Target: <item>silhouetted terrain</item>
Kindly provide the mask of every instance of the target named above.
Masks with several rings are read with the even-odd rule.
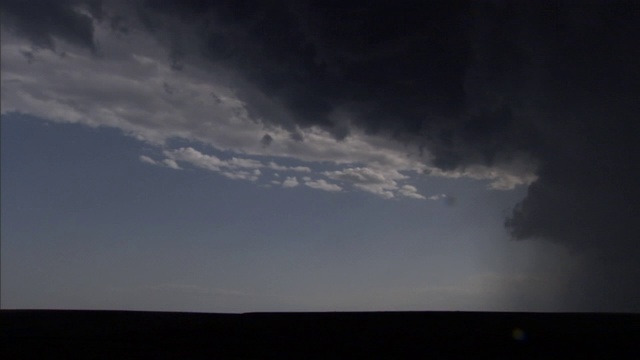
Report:
[[[44,358],[78,356],[94,359],[129,358],[179,359],[230,358],[250,359],[271,357],[286,358],[359,358],[363,356],[379,358],[420,357],[455,359],[481,358],[506,359],[526,359],[573,358],[578,356],[640,359],[640,314],[574,314],[454,312],[276,313],[216,314],[112,311],[55,311],[1,310],[0,315],[3,359],[16,358]]]

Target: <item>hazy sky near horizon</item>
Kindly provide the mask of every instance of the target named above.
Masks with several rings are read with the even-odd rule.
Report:
[[[1,59],[2,308],[103,309],[224,312],[269,311],[414,310],[557,311],[640,311],[637,223],[638,211],[638,102],[638,51],[632,47],[638,8],[633,2],[597,3],[582,7],[561,3],[554,7],[532,2],[482,2],[318,3],[303,1],[231,2],[65,0],[60,2],[10,1],[3,5]]]
[[[542,249],[530,242],[511,242],[503,227],[504,216],[524,195],[524,187],[508,191],[486,190],[487,181],[422,177],[415,180],[416,187],[426,194],[446,193],[457,198],[453,205],[446,200],[388,199],[360,191],[329,192],[302,186],[287,188],[261,179],[254,181],[236,180],[195,167],[176,170],[139,161],[142,154],[153,158],[160,150],[113,130],[55,123],[21,115],[4,115],[2,121],[2,257],[3,308],[84,308],[193,311],[318,310],[554,310],[553,291],[540,280],[553,274],[531,270],[532,251],[554,251],[553,247]],[[276,159],[291,167],[299,164]]]

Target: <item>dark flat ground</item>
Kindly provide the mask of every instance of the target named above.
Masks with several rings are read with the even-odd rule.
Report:
[[[404,312],[262,313],[228,314],[109,311],[72,311],[0,310],[1,355],[3,359],[26,358],[66,358],[80,356],[93,359],[152,358],[157,359],[189,359],[238,358],[242,359],[277,358],[316,359],[356,358],[404,358],[459,359],[544,359],[563,358],[640,359],[640,314],[587,314],[448,312]],[[513,336],[516,328],[521,329],[524,336]]]

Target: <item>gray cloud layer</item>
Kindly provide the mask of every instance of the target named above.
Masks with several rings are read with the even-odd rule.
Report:
[[[506,226],[516,239],[544,238],[590,254],[587,268],[566,297],[579,309],[640,311],[640,272],[639,259],[640,171],[637,166],[640,110],[640,21],[640,2],[628,1],[576,3],[568,2],[470,2],[464,1],[391,3],[387,2],[237,1],[149,1],[105,3],[99,12],[82,1],[46,2],[53,21],[44,24],[31,14],[39,1],[10,2],[3,10],[3,25],[42,47],[54,47],[54,37],[98,52],[88,16],[117,25],[116,29],[138,28],[155,36],[167,49],[168,61],[177,72],[190,66],[223,68],[252,85],[235,89],[251,117],[286,129],[293,140],[304,143],[303,131],[315,126],[330,132],[336,139],[346,140],[359,130],[423,148],[435,170],[461,174],[479,166],[498,170],[524,163],[537,165],[537,180],[531,185],[527,196],[506,220]],[[350,181],[363,190],[385,195],[390,188],[411,197],[414,189],[397,185],[393,177],[379,178],[364,169],[353,168],[325,174],[331,178]],[[263,135],[256,143],[264,149],[273,149],[279,139],[273,134]],[[304,182],[317,189],[340,190],[323,180]]]

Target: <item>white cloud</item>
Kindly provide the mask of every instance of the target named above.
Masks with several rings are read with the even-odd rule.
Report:
[[[338,185],[330,183],[322,179],[319,179],[314,181],[310,180],[305,182],[305,185],[312,188],[331,192],[337,192],[342,190],[342,188]]]
[[[265,166],[259,161],[251,159],[246,159],[233,157],[232,159],[227,162],[227,163],[229,167],[244,168],[252,168],[256,169]]]
[[[412,198],[417,199],[423,199],[421,200],[427,199],[422,195],[418,193],[416,187],[409,185],[403,185],[398,191],[399,194],[403,196]]]
[[[237,179],[253,179],[257,176],[247,170],[264,168],[282,172],[313,173],[318,164],[323,162],[345,168],[324,174],[330,178],[348,183],[356,188],[388,198],[398,195],[419,198],[420,194],[399,188],[398,180],[410,180],[407,174],[427,173],[434,176],[467,177],[491,181],[489,188],[502,190],[529,183],[535,179],[533,169],[522,167],[494,168],[478,167],[446,172],[427,166],[429,154],[423,155],[417,147],[404,145],[386,137],[368,134],[357,128],[351,128],[351,135],[342,141],[336,141],[330,133],[317,127],[294,129],[305,141],[294,140],[289,131],[280,126],[267,124],[251,116],[245,101],[260,102],[286,117],[283,108],[245,80],[226,70],[200,66],[196,61],[180,71],[173,71],[166,59],[166,51],[151,36],[141,31],[130,31],[125,42],[113,34],[106,25],[95,23],[95,39],[100,45],[99,57],[60,42],[58,48],[66,53],[64,57],[47,50],[39,50],[30,64],[24,57],[23,50],[31,48],[27,42],[3,30],[0,56],[2,71],[0,106],[3,114],[19,112],[58,122],[76,123],[94,127],[103,126],[120,129],[126,134],[153,145],[165,146],[168,139],[176,138],[202,143],[233,155],[230,160],[222,160],[216,156],[203,154],[190,147],[165,151],[164,166],[176,169],[184,162]],[[279,157],[308,162],[309,166],[282,166],[272,161],[264,162],[249,157]],[[142,162],[159,165],[157,161],[146,156]],[[263,137],[268,133],[271,140],[268,146],[264,146]]]
[[[222,175],[230,179],[239,180],[257,181],[260,175],[259,169],[257,172],[253,171],[222,171]]]
[[[189,163],[194,166],[215,172],[219,172],[226,177],[230,179],[256,181],[262,173],[259,168],[264,166],[261,162],[252,159],[238,158],[234,157],[229,160],[223,160],[213,155],[206,155],[191,147],[163,151],[167,158],[162,161],[168,166],[175,169],[180,169],[178,161]]]
[[[218,171],[222,168],[235,169],[251,169],[256,174],[261,174],[260,168],[265,167],[260,161],[252,159],[232,157],[230,160],[223,160],[213,155],[206,155],[191,147],[187,147],[174,150],[165,150],[164,153],[168,161],[181,161],[190,163],[195,166],[214,171]]]
[[[140,161],[150,164],[154,165],[158,165],[158,162],[149,157],[145,155],[141,155],[139,158]]]
[[[166,166],[173,169],[180,170],[181,168],[174,159],[164,159],[163,162]]]
[[[469,166],[463,169],[449,171],[445,171],[432,167],[425,169],[424,173],[431,176],[436,176],[452,178],[470,178],[480,180],[491,180],[488,186],[489,189],[496,190],[510,190],[521,185],[528,185],[537,179],[535,172],[535,165],[522,161],[512,163],[508,165],[490,167],[479,165]]]
[[[182,169],[173,159],[169,159],[167,158],[161,161],[157,161],[145,155],[141,155],[139,158],[140,161],[150,164],[158,166],[165,166],[176,170],[180,170]]]
[[[296,177],[288,177],[283,181],[282,185],[283,187],[288,188],[295,187],[299,185],[299,183]]]
[[[304,166],[299,166],[289,167],[280,165],[272,161],[267,164],[267,167],[273,170],[280,171],[287,171],[304,172],[308,173],[312,171],[311,168]]]
[[[437,194],[439,195],[434,195],[427,198],[430,200],[438,200],[446,198],[448,196],[445,194]]]
[[[331,179],[344,181],[350,183],[355,187],[361,190],[369,192],[385,198],[391,198],[396,197],[394,193],[398,188],[397,180],[403,180],[409,178],[398,171],[394,169],[359,167],[354,168],[348,168],[341,170],[324,172],[323,174]],[[415,190],[412,195],[405,195],[410,193],[410,190],[405,189],[401,194],[402,195],[416,198],[420,196]]]
[[[311,173],[311,169],[308,167],[304,166],[297,166],[293,167],[289,167],[288,170],[299,172]]]
[[[379,184],[390,183],[389,177],[385,174],[379,171],[364,167],[358,167],[354,168],[347,168],[340,171],[324,172],[329,177],[359,184]],[[396,172],[396,178],[403,179],[407,177]]]
[[[220,167],[229,167],[228,163],[225,162],[213,155],[206,155],[190,147],[186,148],[182,148],[174,150],[167,150],[163,152],[170,160],[187,162],[195,166],[212,171],[220,171]]]

